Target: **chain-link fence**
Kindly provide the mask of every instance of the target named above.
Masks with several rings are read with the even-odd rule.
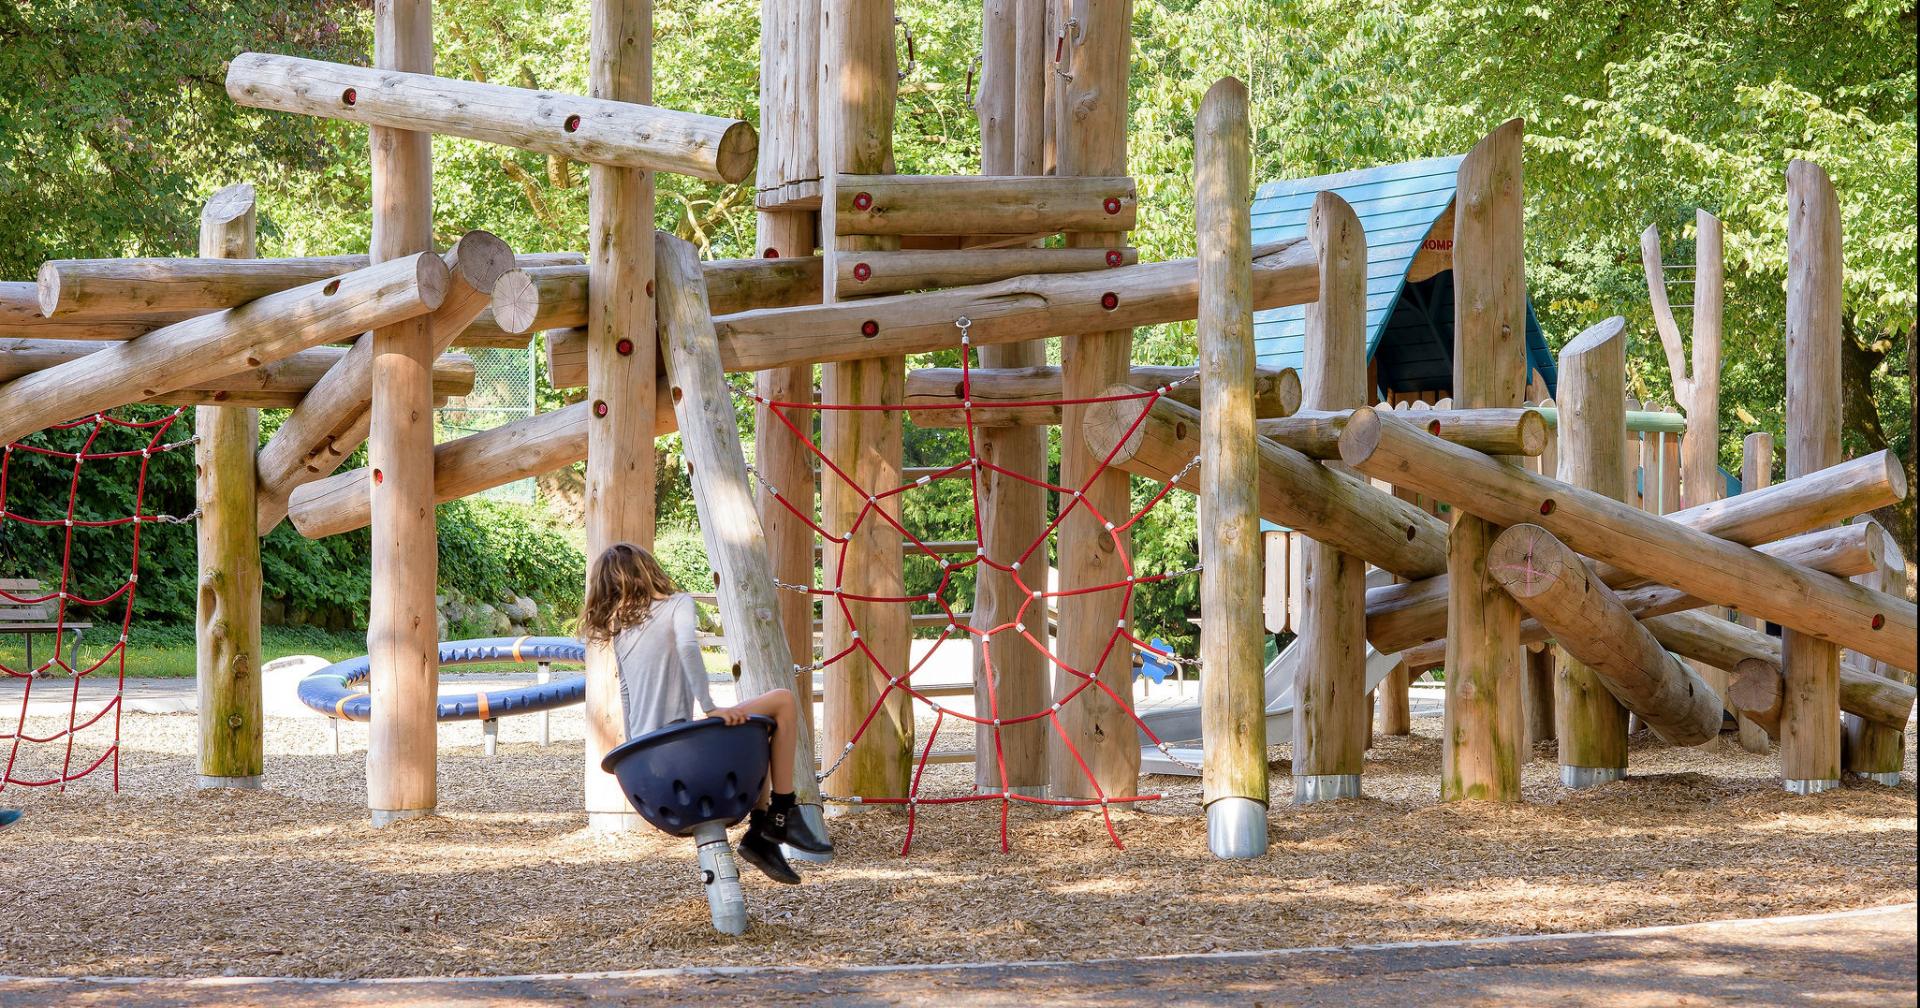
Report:
[[[473,389],[468,395],[450,398],[436,413],[436,440],[442,442],[486,430],[532,416],[535,411],[535,364],[530,346],[526,347],[477,347],[464,350],[473,360],[476,374]],[[488,499],[533,504],[536,492],[535,480],[524,479],[499,486],[477,495]]]

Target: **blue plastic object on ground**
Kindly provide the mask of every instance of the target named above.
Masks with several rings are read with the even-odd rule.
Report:
[[[438,700],[436,714],[438,721],[487,720],[504,715],[531,713],[579,703],[584,699],[585,676],[572,676],[546,683],[478,693],[442,695]],[[583,662],[586,648],[579,640],[559,637],[517,637],[445,642],[439,645],[440,667],[486,663]],[[298,699],[309,708],[337,719],[360,722],[371,720],[371,698],[365,687],[370,674],[368,657],[361,656],[330,665],[302,679],[297,688]]]
[[[608,752],[601,762],[602,769],[615,775],[631,805],[643,818],[666,833],[681,837],[693,836],[701,827],[712,824],[724,828],[740,821],[757,805],[768,781],[774,720],[756,714],[740,725],[728,726],[719,717],[674,723],[630,740]]]
[[[1144,676],[1156,685],[1161,684],[1167,677],[1175,672],[1175,663],[1166,657],[1142,651],[1143,663],[1137,674]],[[1150,640],[1150,647],[1155,651],[1161,652],[1165,655],[1173,654],[1173,647],[1162,638],[1155,637]]]

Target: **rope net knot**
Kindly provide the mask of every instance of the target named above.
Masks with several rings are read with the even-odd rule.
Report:
[[[63,791],[67,785],[109,765],[113,790],[119,787],[119,737],[126,668],[126,652],[140,570],[143,527],[192,520],[144,512],[150,466],[156,456],[195,444],[195,438],[171,442],[166,439],[183,411],[176,409],[154,419],[134,420],[97,413],[6,445],[0,456],[0,602],[12,617],[0,626],[21,636],[21,659],[0,657],[0,704],[12,709],[11,731],[0,721],[5,757],[0,786],[55,787]],[[109,501],[85,474],[109,466],[134,466],[131,501]],[[111,643],[98,657],[82,661],[78,645],[84,631],[104,624],[118,627]],[[102,593],[87,596],[85,584],[102,584],[99,568],[106,561],[124,565],[126,573]],[[29,723],[42,681],[40,707],[46,709],[48,692],[65,713],[39,716],[47,727]],[[113,689],[82,701],[82,683],[109,679]],[[32,658],[34,637],[51,640],[44,660]],[[63,498],[63,505],[48,510],[42,502]]]
[[[894,487],[865,486],[840,460],[830,457],[812,435],[812,414],[876,412],[910,415],[919,410],[953,411],[951,404],[907,405],[783,401],[741,392],[787,430],[821,470],[821,479],[837,482],[860,507],[846,528],[830,528],[755,471],[754,477],[769,497],[825,541],[820,585],[777,584],[822,600],[824,625],[841,628],[837,650],[795,671],[807,673],[851,666],[841,686],[865,674],[878,690],[860,723],[818,777],[832,779],[870,734],[899,732],[904,706],[929,711],[933,724],[913,761],[903,795],[826,794],[826,800],[850,804],[907,806],[908,825],[901,853],[910,851],[921,807],[998,801],[1001,850],[1009,850],[1008,815],[1015,803],[1061,807],[1099,808],[1111,843],[1124,847],[1111,817],[1112,806],[1159,800],[1161,795],[1108,795],[1063,723],[1062,710],[1102,696],[1163,753],[1171,754],[1135,711],[1129,695],[1098,676],[1116,650],[1136,649],[1161,658],[1175,658],[1135,637],[1128,617],[1138,588],[1195,573],[1199,567],[1143,575],[1134,569],[1129,532],[1179,481],[1166,482],[1129,516],[1102,514],[1089,493],[1148,417],[1153,405],[1193,377],[1143,392],[1087,397],[975,402],[971,319],[956,319],[961,375],[958,391],[966,458]],[[1084,406],[1124,403],[1139,410],[1125,432],[1075,487],[1002,466],[982,453],[980,409]],[[1056,754],[1068,756],[1092,798],[1054,798],[1026,794],[1009,782],[1002,736],[1011,727],[1043,721],[1051,725]],[[996,556],[989,550],[981,504],[985,482],[1000,478],[1037,488],[1059,502],[1040,533],[1013,556]],[[990,742],[999,784],[958,794],[928,794],[926,774],[940,730],[951,718],[971,725]],[[1047,546],[1074,512],[1082,511],[1101,532],[1118,564],[1117,578],[1099,585],[1046,585]],[[911,531],[899,515],[904,494],[948,478],[966,479],[971,497],[973,544],[932,543]],[[878,652],[860,622],[878,606],[908,606],[918,603],[938,606],[921,618],[943,625],[923,655],[903,666]],[[1085,596],[1113,605],[1098,621],[1108,629],[1096,660],[1070,663],[1044,639],[1051,604],[1057,599]],[[977,644],[976,705],[971,713],[943,704],[913,679],[944,646],[966,641]],[[1031,711],[1002,709],[994,653],[1009,646],[1027,648],[1041,655],[1054,685],[1050,699]],[[908,557],[932,561],[939,580],[933,590],[908,593],[898,573],[848,566],[855,544],[868,533],[898,536]],[[956,578],[971,569],[978,575],[994,571],[1010,580],[1018,606],[991,624],[978,623],[951,600]]]

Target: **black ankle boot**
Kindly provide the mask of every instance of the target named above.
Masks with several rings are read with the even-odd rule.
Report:
[[[831,842],[810,824],[803,815],[799,806],[789,805],[783,807],[753,810],[750,820],[750,831],[775,842],[789,845],[803,851],[820,854],[831,853],[833,849]]]
[[[770,879],[783,884],[796,885],[802,881],[801,877],[790,865],[777,842],[750,828],[738,845],[739,856]]]

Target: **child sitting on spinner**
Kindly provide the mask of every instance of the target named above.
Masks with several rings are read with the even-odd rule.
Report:
[[[590,643],[609,643],[616,656],[627,738],[634,738],[691,716],[695,702],[706,715],[736,726],[754,714],[774,719],[769,794],[751,814],[748,831],[737,847],[742,858],[775,881],[794,885],[802,881],[779,848],[784,843],[809,852],[826,853],[832,846],[800,815],[793,793],[773,790],[794,780],[796,701],[791,690],[777,689],[730,707],[718,707],[711,696],[697,638],[695,605],[691,596],[679,590],[647,549],[628,543],[617,543],[597,558],[590,573],[580,625],[580,637]]]

